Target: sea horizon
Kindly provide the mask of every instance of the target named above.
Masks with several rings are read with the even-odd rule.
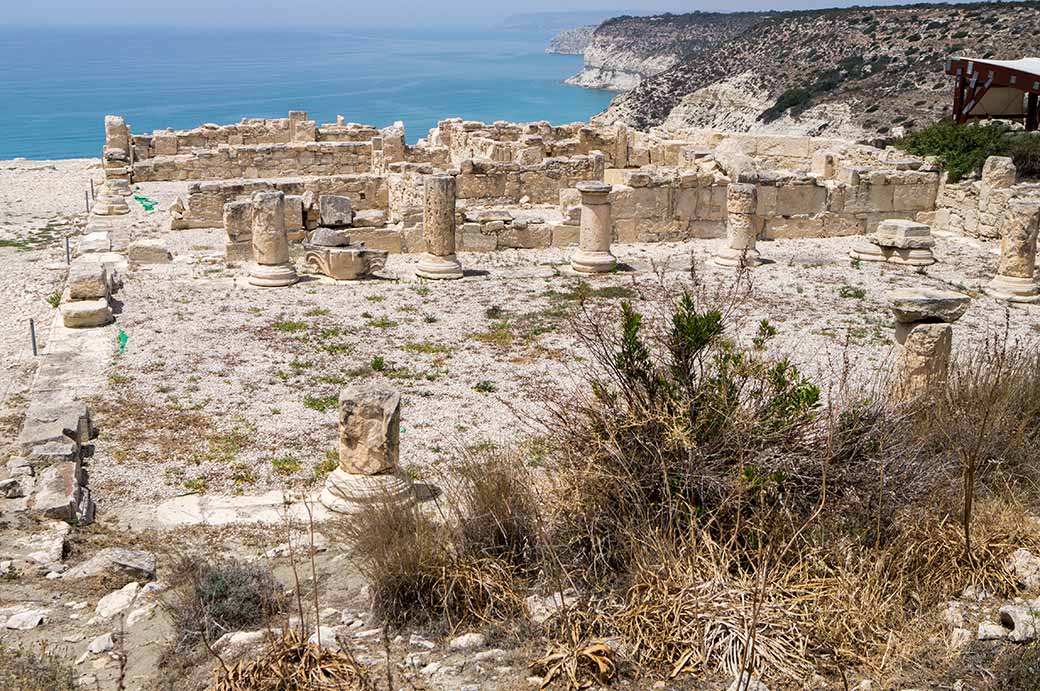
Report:
[[[553,33],[466,28],[296,27],[102,27],[86,25],[43,28],[0,28],[0,63],[8,66],[0,76],[0,97],[7,106],[0,118],[0,159],[23,158],[38,160],[98,157],[103,140],[103,115],[123,115],[137,134],[165,128],[186,129],[207,123],[228,124],[246,118],[285,117],[289,110],[306,110],[316,122],[334,122],[338,114],[348,120],[382,127],[403,120],[410,144],[425,136],[438,120],[453,117],[489,121],[547,120],[556,125],[586,120],[607,106],[613,93],[568,86],[562,81],[581,69],[582,57],[544,53]]]

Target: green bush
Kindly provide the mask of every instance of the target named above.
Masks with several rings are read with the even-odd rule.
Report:
[[[1019,175],[1025,177],[1035,177],[1040,176],[1040,136],[1034,133],[1020,133],[1008,134],[1006,138],[1008,146],[1006,154],[1012,157]]]
[[[895,146],[915,155],[937,157],[942,168],[948,172],[950,181],[955,182],[973,173],[979,173],[987,157],[995,155],[1012,155],[1011,149],[1012,143],[1021,137],[1023,141],[1022,147],[1030,147],[1030,152],[1040,152],[1036,138],[1031,135],[1012,135],[1006,125],[996,123],[959,125],[945,118],[919,130],[911,132],[894,142]]]
[[[172,619],[178,635],[175,649],[181,653],[188,650],[201,640],[214,641],[223,634],[259,625],[282,609],[282,587],[262,565],[243,563],[232,559],[210,562],[185,556],[175,566],[170,594],[163,602]]]

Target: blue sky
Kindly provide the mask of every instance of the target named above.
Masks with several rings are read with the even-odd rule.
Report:
[[[738,3],[728,0],[665,1],[659,0],[625,0],[614,2],[599,0],[528,0],[513,3],[493,0],[291,0],[169,0],[148,3],[137,0],[49,0],[44,1],[0,0],[0,25],[148,25],[158,28],[164,25],[270,25],[405,26],[411,28],[456,26],[467,27],[492,25],[511,14],[552,11],[626,9],[643,13],[705,11],[804,9],[866,4],[902,4],[897,2],[814,0],[744,0]]]

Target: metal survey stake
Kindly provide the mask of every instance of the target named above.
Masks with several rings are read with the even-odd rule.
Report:
[[[31,342],[33,354],[33,356],[38,356],[37,344],[34,319],[30,317],[29,321]]]
[[[84,195],[85,193],[85,200],[86,210],[88,214],[90,211],[90,200],[89,191],[85,190]]]
[[[69,236],[65,236],[64,241],[65,239],[65,247],[66,261],[67,265],[71,263],[71,259],[70,242]]]

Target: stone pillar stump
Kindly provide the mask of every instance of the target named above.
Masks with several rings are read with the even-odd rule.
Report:
[[[729,268],[751,268],[762,263],[756,247],[757,235],[755,220],[755,214],[757,207],[757,187],[750,183],[730,183],[727,187],[727,245],[715,255],[714,261],[717,265]]]
[[[266,287],[278,287],[291,285],[297,282],[298,277],[289,255],[288,241],[285,223],[285,194],[280,191],[255,192],[252,198],[252,244],[254,263],[250,266],[249,282],[254,285]]]
[[[603,273],[613,271],[617,265],[617,261],[610,249],[613,233],[611,207],[609,196],[612,185],[597,181],[585,181],[577,183],[576,187],[581,195],[579,247],[571,259],[571,266],[575,271],[583,273]]]
[[[1009,203],[1001,228],[1001,255],[997,274],[987,286],[985,292],[991,296],[1004,301],[1030,303],[1040,301],[1040,291],[1034,278],[1038,230],[1040,226],[1040,201],[1013,199]]]
[[[375,505],[386,504],[403,508],[412,505],[416,499],[410,482],[399,471],[400,393],[375,382],[341,389],[339,400],[339,466],[329,475],[319,499],[327,508],[338,513],[355,514]]]
[[[423,236],[427,251],[422,255],[416,271],[417,276],[429,279],[457,279],[463,277],[463,269],[455,254],[456,208],[456,182],[454,176],[446,174],[426,175],[424,184]]]
[[[896,319],[895,339],[897,344],[895,362],[890,381],[890,390],[897,399],[905,400],[935,395],[947,379],[952,349],[953,323],[959,319],[968,308],[970,297],[959,293],[922,288],[893,290],[886,294],[886,302]]]
[[[124,196],[117,191],[110,180],[106,180],[103,184],[95,202],[91,210],[93,214],[102,216],[123,215],[130,213],[130,209],[126,201]]]

